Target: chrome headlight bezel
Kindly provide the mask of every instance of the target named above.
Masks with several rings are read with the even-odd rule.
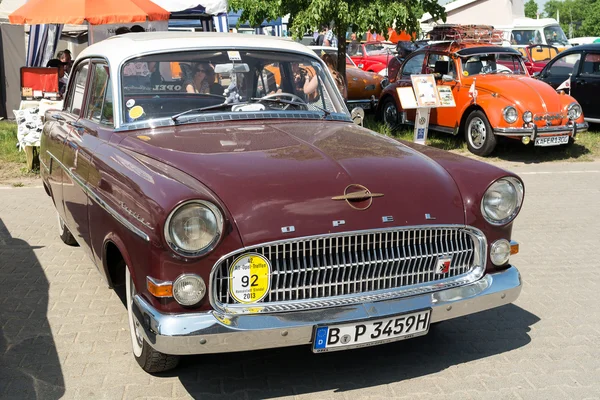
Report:
[[[577,120],[582,114],[582,110],[581,106],[577,103],[573,102],[572,104],[571,102],[567,108],[567,114],[569,119],[572,120]],[[574,114],[571,113],[573,112]]]
[[[508,106],[504,108],[502,112],[504,120],[508,123],[511,124],[517,122],[519,116],[517,110],[514,106]]]
[[[222,214],[218,207],[209,201],[199,200],[191,200],[180,204],[172,210],[165,222],[164,229],[164,236],[165,240],[172,251],[179,255],[187,258],[200,257],[208,253],[214,249],[219,242],[223,232],[224,219]],[[202,207],[211,212],[215,218],[216,228],[216,233],[208,244],[203,247],[193,251],[182,248],[176,241],[176,240],[171,233],[171,224],[176,215],[185,208],[192,206],[197,206]]]
[[[525,111],[522,116],[523,121],[526,123],[531,123],[533,120],[533,113],[530,111]]]
[[[483,216],[487,222],[495,226],[500,226],[505,225],[513,221],[518,214],[522,206],[524,195],[524,187],[521,181],[515,177],[502,177],[491,183],[481,198],[480,209]],[[514,190],[514,206],[506,216],[500,219],[495,219],[488,210],[489,206],[486,202],[486,199],[489,194],[494,191],[498,192],[498,188],[506,182],[508,182]],[[504,195],[510,195],[512,194],[504,193]]]

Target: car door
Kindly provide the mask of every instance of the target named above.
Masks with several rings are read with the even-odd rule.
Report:
[[[579,72],[573,75],[572,80],[571,95],[580,103],[585,118],[600,119],[600,112],[597,101],[600,90],[600,51],[598,52],[588,52],[584,53]]]
[[[570,52],[567,54],[560,54],[546,66],[540,75],[540,79],[552,86],[553,88],[557,88],[562,83],[566,81],[571,75],[575,76],[579,69],[581,53],[577,52]]]
[[[65,223],[77,241],[85,250],[89,252],[89,236],[87,218],[88,199],[85,190],[85,181],[87,172],[86,153],[87,141],[84,140],[84,129],[79,121],[84,111],[90,85],[89,80],[90,64],[89,60],[84,60],[76,66],[70,89],[72,100],[68,107],[63,113],[64,122],[61,123],[66,135],[62,161],[66,172],[66,177],[63,186],[63,204],[65,215],[64,219]]]

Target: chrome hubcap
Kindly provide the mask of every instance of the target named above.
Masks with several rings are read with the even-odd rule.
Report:
[[[487,133],[484,121],[480,117],[475,117],[470,121],[468,129],[469,135],[469,140],[472,146],[478,149],[482,147],[486,139]]]

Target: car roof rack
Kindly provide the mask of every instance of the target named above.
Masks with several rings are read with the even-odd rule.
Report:
[[[448,41],[456,43],[479,43],[503,45],[503,31],[496,29],[490,25],[471,25],[449,24],[441,24],[436,26],[430,31],[428,33],[431,41]]]

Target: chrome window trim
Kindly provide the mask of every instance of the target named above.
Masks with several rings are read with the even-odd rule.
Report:
[[[481,230],[471,226],[449,224],[451,225],[434,225],[400,226],[389,228],[352,231],[302,237],[259,244],[242,248],[222,256],[213,266],[210,273],[208,290],[210,303],[215,310],[228,314],[247,314],[284,312],[334,307],[372,302],[417,295],[465,285],[477,281],[484,275],[487,258],[487,239]],[[215,274],[223,261],[230,257],[263,247],[319,239],[327,239],[344,236],[377,233],[383,233],[401,230],[419,230],[422,229],[452,229],[463,230],[474,239],[474,265],[469,273],[456,277],[415,285],[353,294],[312,299],[246,304],[223,304],[216,299],[214,286]]]
[[[125,218],[110,206],[103,200],[87,185],[75,174],[68,168],[55,156],[48,150],[47,153],[71,178],[75,182],[76,182],[91,199],[111,215],[124,226],[147,242],[151,241],[148,235]]]

